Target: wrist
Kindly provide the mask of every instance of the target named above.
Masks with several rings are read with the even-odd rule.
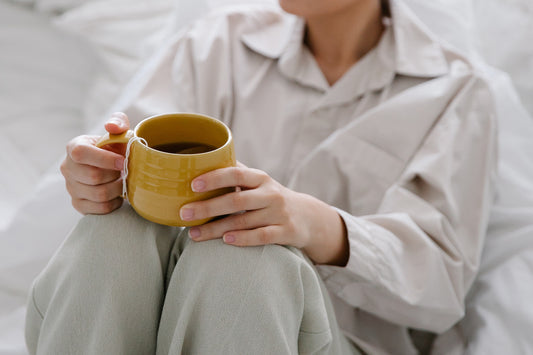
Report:
[[[343,219],[335,208],[321,201],[310,196],[306,196],[313,200],[311,204],[311,215],[309,216],[310,224],[309,237],[307,245],[302,249],[315,264],[320,264],[342,266],[347,264],[349,257],[349,244],[346,227]]]

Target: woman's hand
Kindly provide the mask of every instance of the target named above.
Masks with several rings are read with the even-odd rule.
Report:
[[[290,245],[302,249],[316,264],[325,264],[346,265],[348,257],[348,243],[344,223],[342,219],[334,208],[311,196],[293,191],[283,186],[262,171],[245,167],[241,164],[237,167],[218,169],[195,178],[192,183],[193,190],[198,192],[227,187],[238,187],[237,191],[207,200],[190,203],[181,208],[180,215],[183,220],[193,220],[226,215],[228,216],[190,229],[189,234],[194,241],[203,241],[222,237],[225,243],[238,246],[252,246],[270,244]]]
[[[83,214],[107,214],[120,207],[123,201],[121,197],[122,189],[121,171],[124,163],[124,144],[109,145],[101,149],[94,146],[99,137],[83,135],[75,138],[67,144],[67,155],[61,166],[61,171],[65,179],[67,191],[71,194],[73,207]],[[105,128],[109,133],[116,134],[122,133],[130,128],[127,116],[122,113],[114,113],[106,123]]]

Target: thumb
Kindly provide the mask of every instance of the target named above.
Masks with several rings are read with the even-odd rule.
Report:
[[[107,132],[111,134],[119,134],[124,132],[129,129],[129,120],[126,114],[119,112],[114,112],[111,116],[107,121],[104,126]]]

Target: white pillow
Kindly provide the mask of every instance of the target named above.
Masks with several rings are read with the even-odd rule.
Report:
[[[473,0],[473,9],[475,14],[477,47],[482,56],[489,64],[501,69],[510,75],[523,103],[531,115],[533,114],[533,0]]]
[[[175,5],[173,0],[132,1],[126,0],[94,0],[67,11],[54,19],[55,24],[84,38],[91,42],[100,60],[99,70],[95,77],[83,109],[84,115],[84,129],[89,132],[95,124],[100,121],[125,84],[158,44],[165,31],[172,16]]]
[[[129,0],[93,0],[66,11],[54,20],[57,25],[84,37],[93,43],[102,63],[100,71],[96,77],[84,108],[84,124],[87,131],[99,131],[101,123],[112,110],[121,105],[113,105],[133,75],[141,66],[164,41],[201,16],[205,15],[211,8],[237,3],[262,2],[271,3],[277,0],[139,0],[133,2]]]
[[[20,4],[32,6],[36,10],[40,12],[54,14],[58,14],[76,7],[93,0],[9,0],[9,1]]]
[[[86,3],[90,2],[92,0],[34,0],[36,9],[43,12],[58,13],[66,11]]]
[[[7,1],[0,1],[0,163],[2,169],[0,173],[0,354],[19,355],[26,354],[23,338],[24,310],[29,286],[32,280],[43,267],[77,218],[76,212],[72,209],[55,161],[64,155],[66,142],[82,132],[81,108],[93,76],[96,60],[87,43],[77,37],[64,33],[51,25],[48,18],[27,6]]]
[[[81,132],[81,109],[93,75],[96,59],[86,44],[78,38],[61,32],[52,26],[45,17],[28,9],[9,2],[0,2],[0,21],[2,25],[0,33],[0,140],[0,164],[2,171],[0,179],[0,229],[7,223],[25,197],[28,197],[44,171],[65,152],[65,145],[68,140]]]

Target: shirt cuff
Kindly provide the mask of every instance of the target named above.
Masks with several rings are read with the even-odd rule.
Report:
[[[383,249],[380,250],[375,243],[376,239],[375,234],[377,227],[373,223],[352,215],[347,212],[337,208],[336,209],[343,220],[346,226],[349,244],[349,259],[347,265],[343,267],[327,265],[317,265],[317,270],[324,281],[328,289],[343,298],[344,291],[348,285],[356,283],[383,283],[386,273],[386,261],[383,253]]]

